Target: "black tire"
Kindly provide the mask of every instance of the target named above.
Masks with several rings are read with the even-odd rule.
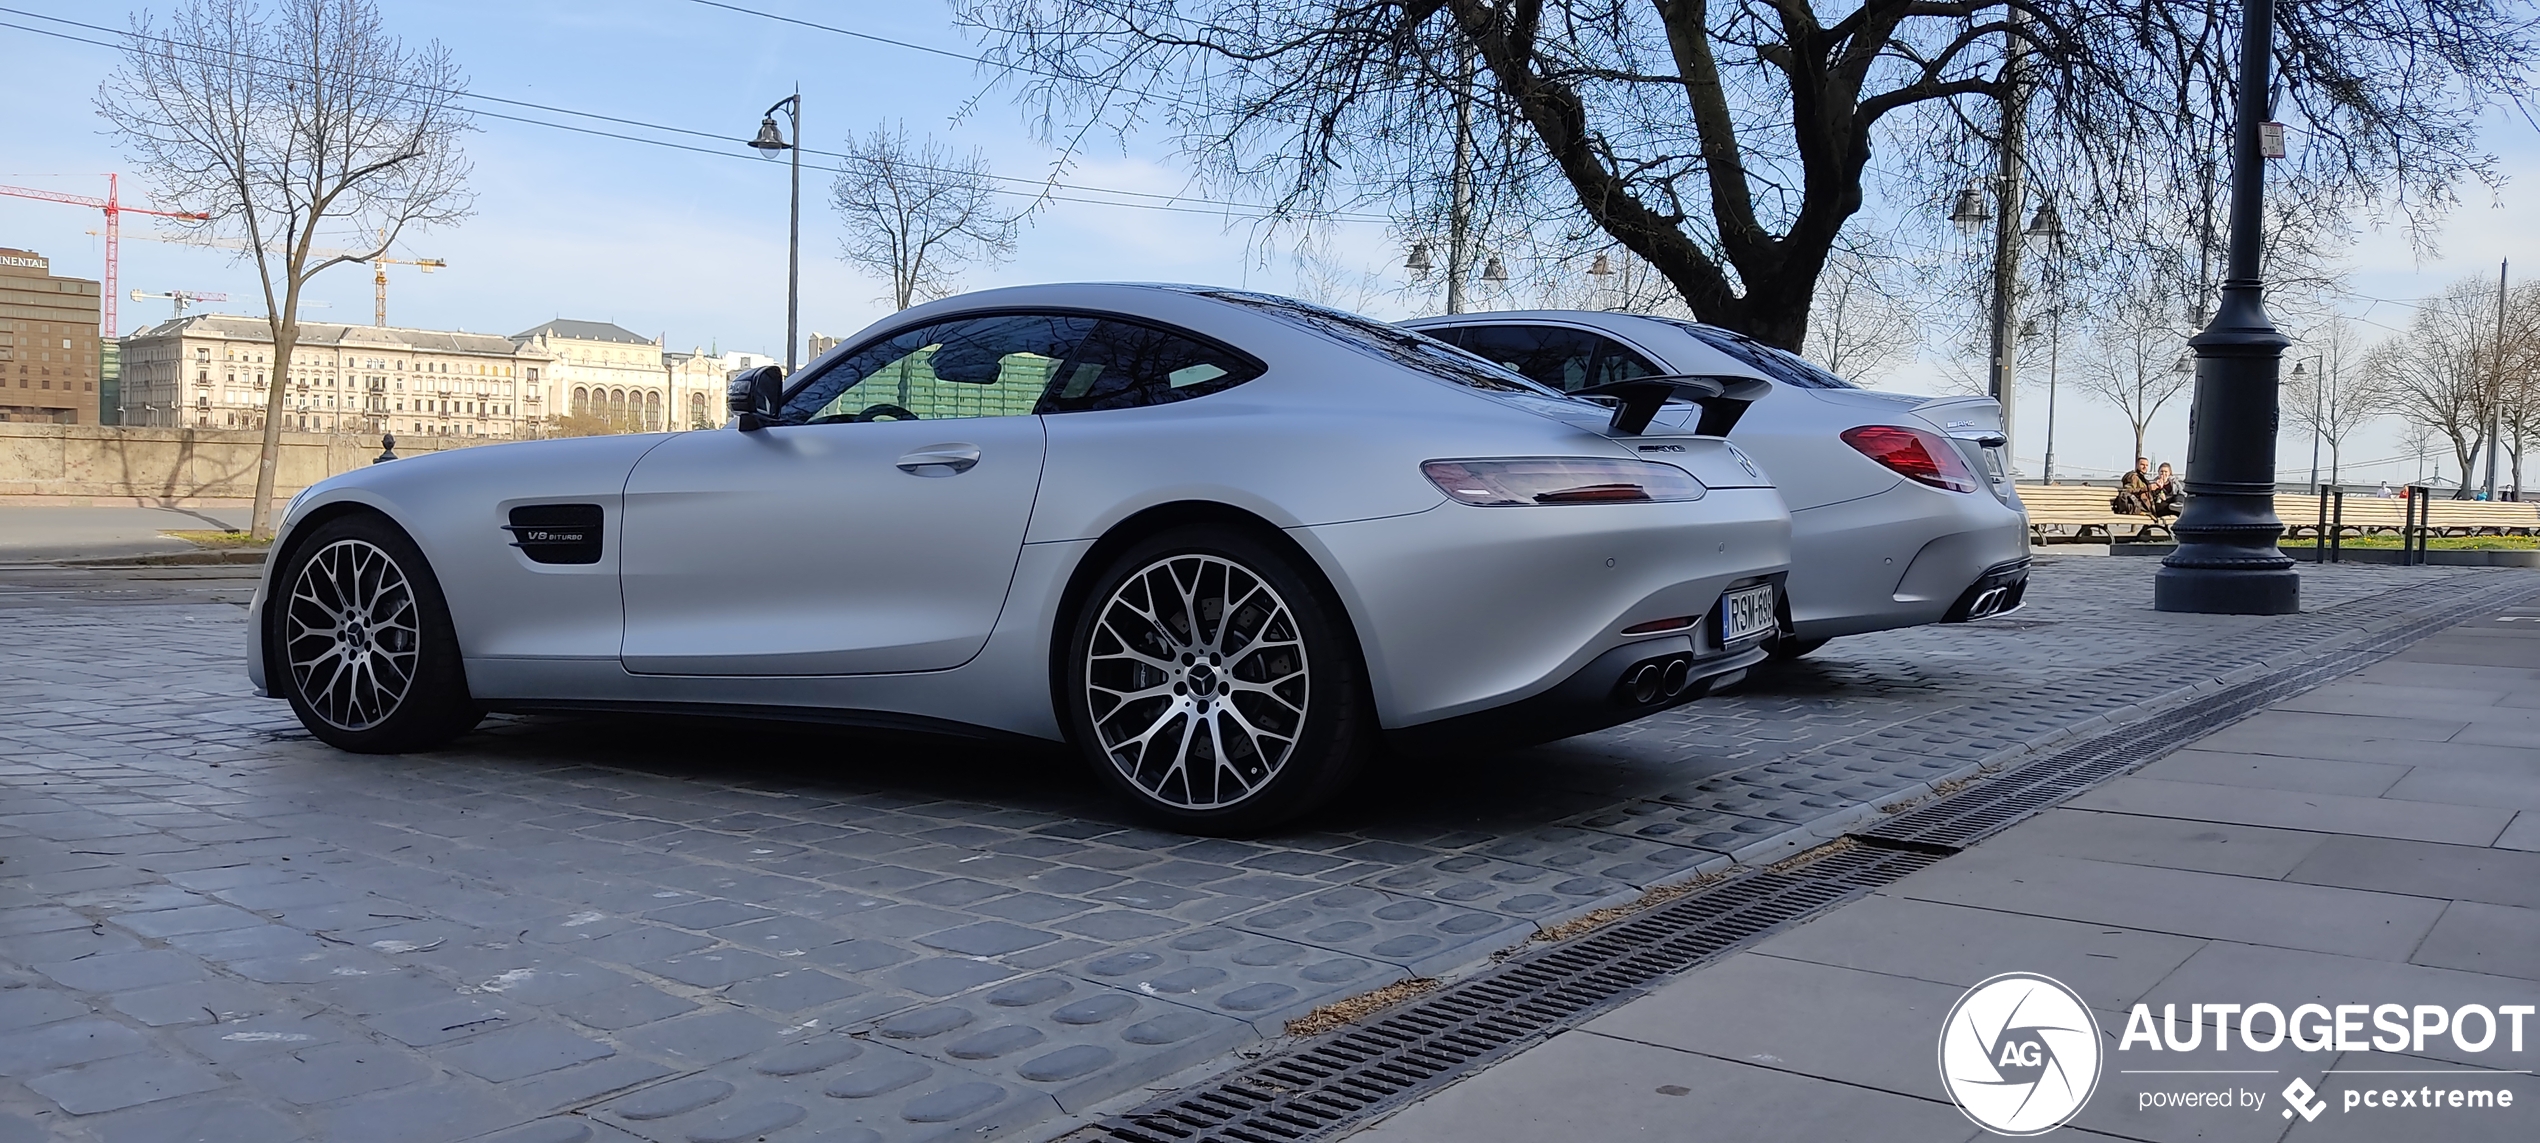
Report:
[[[269,689],[286,697],[301,721],[320,741],[356,753],[389,754],[432,749],[473,727],[483,716],[467,689],[462,660],[443,594],[422,553],[405,533],[381,516],[363,513],[329,519],[295,545],[286,564],[275,575],[266,608]]]
[[[1275,545],[1235,527],[1192,524],[1135,542],[1108,562],[1073,615],[1061,667],[1059,698],[1070,737],[1094,770],[1150,818],[1180,832],[1224,836],[1256,834],[1302,815],[1338,794],[1363,772],[1380,748],[1373,708],[1353,630],[1327,588]]]

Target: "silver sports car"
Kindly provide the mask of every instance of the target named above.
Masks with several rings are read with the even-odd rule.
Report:
[[[1732,682],[1763,658],[1780,622],[1790,517],[1760,469],[1721,436],[1762,386],[1703,378],[1638,379],[1588,400],[1560,394],[1419,333],[1271,296],[1190,286],[1056,285],[994,290],[925,305],[888,318],[786,379],[770,368],[736,376],[728,429],[490,445],[412,457],[331,478],[294,499],[254,603],[252,676],[326,742],[364,753],[425,749],[468,729],[487,711],[686,711],[1016,735],[1071,742],[1106,780],[1167,823],[1194,833],[1260,830],[1340,789],[1384,742],[1539,741],[1622,722]],[[1650,423],[1669,399],[1703,408],[1699,432]]]
[[[1591,311],[1506,311],[1420,319],[1406,324],[1512,368],[1549,387],[1569,391],[1659,373],[1761,378],[1771,388],[1737,424],[1730,438],[1760,462],[1793,512],[1792,565],[1788,581],[1790,630],[1774,649],[1777,657],[1797,657],[1840,635],[2002,614],[2020,606],[2029,567],[2026,517],[2007,471],[1999,404],[1986,397],[1927,398],[1863,390],[1794,355],[1720,328],[1653,316]],[[1660,413],[1659,423],[1681,423],[1690,412]]]

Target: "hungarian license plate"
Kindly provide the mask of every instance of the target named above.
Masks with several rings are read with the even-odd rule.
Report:
[[[1720,606],[1720,637],[1723,644],[1771,632],[1776,626],[1774,589],[1770,584],[1730,591],[1723,594]]]

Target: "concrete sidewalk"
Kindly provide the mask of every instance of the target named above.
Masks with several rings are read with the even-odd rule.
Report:
[[[2184,1038],[2192,1004],[2359,1005],[2540,1005],[2540,599],[2439,633],[2359,673],[2276,705],[1863,899],[1700,970],[1441,1092],[1354,1136],[1361,1143],[1512,1143],[1618,1139],[1955,1141],[1989,1137],[1951,1103],[1936,1062],[1943,1023],[1968,988],[2002,972],[2041,973],[2069,985],[2095,1011],[2101,1047],[2097,1090],[2060,1136],[2149,1140],[2540,1139],[2540,1018],[2524,1017],[2519,1045],[2502,1015],[2492,1045],[2472,1053],[2441,1033],[2393,1051],[2250,1051],[2236,1035],[2230,1051],[2117,1050],[2134,1005],[2177,1006]],[[2298,1078],[2327,1106],[2314,1120],[2293,1118],[2282,1093]],[[2452,1089],[2512,1092],[2512,1106],[2478,1110],[2450,1106]],[[2157,1099],[2205,1091],[2230,1091],[2232,1107],[2153,1107]],[[2410,1088],[2397,1110],[2362,1103]]]
[[[65,507],[0,505],[0,562],[31,562],[73,559],[99,559],[196,551],[194,543],[163,534],[168,531],[243,529],[249,524],[248,508]]]

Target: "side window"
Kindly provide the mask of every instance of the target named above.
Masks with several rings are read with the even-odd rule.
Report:
[[[1478,325],[1456,329],[1457,344],[1477,354],[1503,364],[1543,384],[1568,393],[1590,386],[1664,372],[1643,356],[1608,337],[1580,330],[1547,326],[1507,325]]]
[[[1130,322],[1105,319],[1059,367],[1058,377],[1040,408],[1047,414],[1163,405],[1220,391],[1259,377],[1263,367],[1245,355],[1188,336]]]
[[[820,424],[864,420],[931,420],[1032,414],[1060,363],[1074,353],[1098,325],[1095,318],[1080,315],[1000,314],[950,320],[913,329],[829,360],[787,400],[782,417],[788,424]]]
[[[1792,353],[1765,345],[1743,335],[1712,327],[1688,323],[1677,323],[1689,333],[1706,344],[1754,368],[1776,381],[1802,388],[1831,389],[1847,389],[1859,387]]]
[[[1595,338],[1597,349],[1590,372],[1592,384],[1604,384],[1641,377],[1659,375],[1665,372],[1640,354],[1613,339],[1599,336]]]

